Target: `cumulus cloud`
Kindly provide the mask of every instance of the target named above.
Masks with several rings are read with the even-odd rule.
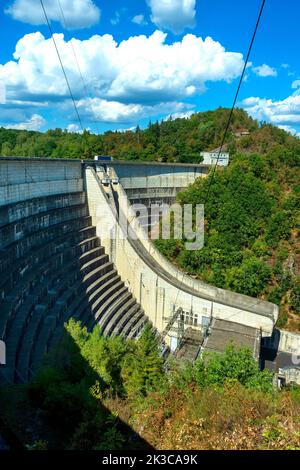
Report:
[[[73,133],[82,133],[82,131],[77,124],[71,123],[73,124],[69,124],[66,129],[68,131],[66,132]]]
[[[36,114],[33,114],[31,118],[23,122],[11,124],[6,125],[5,128],[10,129],[22,130],[37,131],[41,129],[46,123],[45,119],[40,115]]]
[[[138,14],[140,15],[136,15],[132,18],[132,22],[139,25],[146,25],[147,23],[143,14]]]
[[[66,129],[67,132],[72,133],[82,134],[83,132],[81,128],[80,128],[78,124],[72,123],[68,125]],[[86,131],[90,131],[92,130],[88,127],[89,128],[85,128]]]
[[[264,64],[263,65],[255,67],[252,68],[253,72],[257,75],[261,77],[265,77],[272,76],[274,77],[277,76],[277,72],[275,68],[268,66],[270,65]]]
[[[191,117],[195,112],[194,110],[188,110],[190,111],[182,112],[176,112],[168,115],[164,120],[166,121],[170,119],[174,120],[177,119],[187,119]]]
[[[173,33],[178,34],[182,33],[187,28],[192,28],[195,26],[196,4],[196,0],[148,0],[148,3],[151,9],[151,21],[160,28],[172,31]]]
[[[50,20],[56,21],[60,22],[62,26],[72,29],[80,29],[89,27],[95,24],[99,21],[101,12],[92,0],[59,0],[63,11],[63,16],[57,1],[58,0],[44,0],[45,9]],[[39,25],[46,24],[45,17],[41,6],[39,0],[14,0],[5,12],[17,20],[34,25]],[[64,16],[67,24],[66,25],[63,17]]]
[[[296,89],[300,87],[300,79],[296,79],[298,80],[293,81],[292,86],[291,84],[292,89]]]
[[[242,103],[243,106],[252,117],[261,121],[267,121],[276,125],[292,125],[296,123],[300,123],[300,94],[294,94],[284,99],[276,101],[275,100],[253,97],[245,99]]]
[[[76,50],[83,74],[93,97],[97,98],[103,108],[103,115],[95,112],[98,120],[110,120],[114,122],[118,119],[122,121],[130,116],[138,115],[141,109],[139,105],[151,107],[161,103],[181,101],[205,90],[205,82],[225,80],[229,82],[239,76],[243,65],[243,55],[235,52],[227,52],[221,44],[208,37],[204,40],[192,34],[185,35],[180,41],[166,45],[166,33],[157,31],[148,37],[144,35],[135,36],[117,43],[111,35],[95,35],[86,40],[71,39]],[[18,41],[12,60],[0,66],[0,79],[6,84],[7,100],[45,103],[69,101],[68,91],[51,38],[47,39],[39,32],[26,35]],[[63,34],[56,34],[55,38],[76,100],[82,100],[85,96],[82,84],[78,77],[78,70],[73,56],[70,52],[70,43],[66,42]],[[166,112],[179,111],[171,109]],[[106,101],[112,103],[106,105]]]
[[[92,118],[106,122],[125,123],[130,122],[134,122],[140,119],[144,118],[173,112],[178,115],[178,112],[187,110],[194,107],[190,104],[177,102],[165,102],[153,105],[148,105],[133,103],[126,104],[115,101],[110,101],[103,99],[93,98],[79,100],[77,104],[80,112],[83,117]]]
[[[299,132],[291,126],[287,125],[281,125],[277,126],[281,129],[282,129],[291,134],[297,137],[300,137],[300,132]]]

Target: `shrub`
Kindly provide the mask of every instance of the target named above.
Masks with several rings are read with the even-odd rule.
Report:
[[[233,345],[229,345],[224,354],[215,353],[209,354],[203,359],[206,363],[204,367],[198,360],[195,364],[195,378],[200,386],[224,386],[226,382],[235,380],[246,387],[267,391],[272,391],[272,375],[267,371],[261,372],[250,350],[246,348],[237,349]]]

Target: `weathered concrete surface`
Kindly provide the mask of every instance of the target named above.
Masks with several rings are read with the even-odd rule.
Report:
[[[149,163],[128,163],[112,162],[111,166],[112,166],[119,177],[122,185],[125,191],[135,189],[141,192],[144,190],[149,190],[150,188],[162,190],[164,189],[181,190],[194,182],[197,177],[207,176],[210,167],[206,165],[178,164],[162,163],[157,163],[153,162]]]
[[[204,341],[203,348],[206,352],[224,352],[229,343],[237,347],[245,347],[253,351],[254,358],[258,361],[260,356],[260,346],[261,338],[259,329],[254,328],[239,324],[218,319],[214,319],[209,329],[209,333]]]
[[[196,178],[207,176],[210,169],[210,165],[194,164],[178,164],[150,162],[126,162],[114,161],[104,166],[110,176],[117,174],[124,189],[131,203],[141,203],[148,207],[152,204],[158,203],[160,204],[164,203],[171,204],[175,202],[177,194],[194,182]],[[99,164],[93,164],[94,168],[100,170],[104,167]]]
[[[93,226],[86,202],[86,196],[83,190],[82,165],[80,161],[69,161],[18,159],[0,159],[0,335],[0,348],[6,345],[6,363],[0,369],[0,382],[27,382],[32,372],[38,368],[44,353],[56,344],[62,333],[65,324],[71,316],[91,329],[97,322],[105,335],[120,334],[132,338],[137,336],[148,320],[140,306],[124,284],[104,250]]]
[[[66,194],[76,192],[81,192],[83,188],[82,171],[82,165],[80,161],[57,160],[40,160],[9,158],[0,158],[0,206],[2,206],[43,196],[47,196],[57,194]]]
[[[114,262],[123,279],[127,284],[142,306],[144,310],[159,331],[163,331],[169,319],[178,308],[182,308],[187,312],[193,312],[197,317],[198,328],[211,317],[231,321],[254,328],[261,329],[263,336],[271,336],[278,314],[278,307],[270,303],[214,287],[193,279],[180,271],[165,259],[156,249],[150,241],[145,238],[143,230],[134,220],[129,220],[137,240],[125,239],[116,219],[116,213],[107,196],[93,168],[87,168],[85,175],[85,180],[89,210],[106,251]],[[120,210],[126,213],[129,203],[123,188],[119,185],[117,191]],[[108,227],[115,232],[114,239],[108,236]],[[114,195],[109,194],[111,201]]]

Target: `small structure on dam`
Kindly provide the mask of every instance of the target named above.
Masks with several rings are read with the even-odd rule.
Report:
[[[238,336],[241,344],[247,344],[252,348],[254,356],[258,358],[261,339],[271,337],[278,313],[277,307],[270,303],[213,287],[191,278],[178,270],[163,257],[149,240],[142,236],[144,229],[134,220],[129,221],[134,237],[124,238],[119,222],[120,216],[126,214],[131,202],[157,203],[162,202],[174,203],[178,191],[184,189],[198,177],[207,175],[208,167],[204,165],[179,165],[112,162],[105,169],[95,162],[17,158],[0,158],[0,339],[6,345],[6,364],[0,368],[0,382],[26,382],[39,366],[45,353],[55,345],[62,334],[64,323],[71,317],[79,320],[89,328],[99,323],[105,335],[121,334],[128,338],[137,338],[145,325],[150,322],[168,346],[180,356],[184,356],[184,345],[193,351],[189,359],[194,359],[204,350],[222,350],[230,333],[233,340]],[[109,181],[104,186],[101,176],[104,170]],[[107,224],[113,229],[114,237],[107,236]]]

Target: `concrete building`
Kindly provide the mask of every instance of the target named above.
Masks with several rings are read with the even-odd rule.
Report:
[[[229,158],[230,154],[227,152],[218,148],[208,152],[201,152],[200,154],[203,158],[202,164],[205,165],[216,165],[216,163],[220,166],[228,166],[229,162]]]

